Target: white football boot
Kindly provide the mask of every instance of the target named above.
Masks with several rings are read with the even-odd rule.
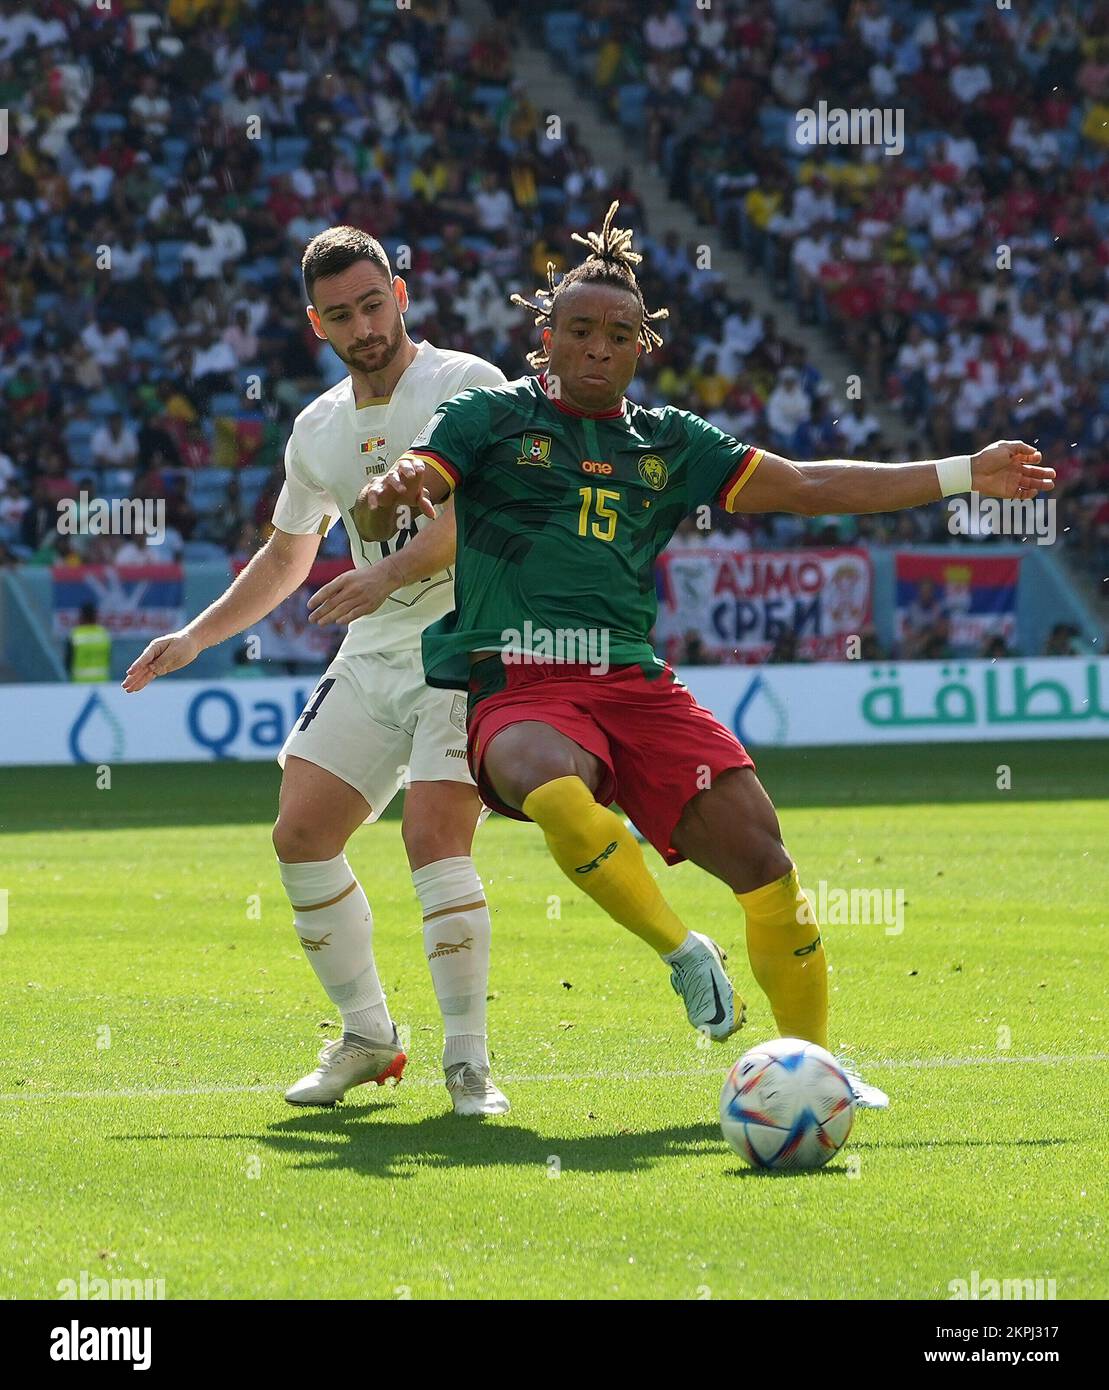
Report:
[[[846,1075],[854,1095],[856,1108],[879,1109],[888,1109],[890,1105],[889,1097],[884,1091],[863,1081],[855,1063],[848,1058],[838,1057],[836,1059]]]
[[[510,1106],[508,1099],[491,1080],[489,1070],[473,1062],[460,1062],[446,1068],[446,1084],[456,1115],[499,1115],[508,1113]]]
[[[380,1086],[392,1078],[399,1085],[407,1059],[394,1026],[393,1039],[389,1042],[376,1042],[347,1034],[326,1044],[319,1054],[319,1066],[288,1089],[284,1097],[289,1104],[304,1106],[334,1106],[353,1086],[375,1083]]]
[[[690,1023],[714,1041],[723,1041],[741,1028],[745,1021],[745,1004],[736,994],[722,964],[726,958],[716,943],[701,933],[691,932],[698,945],[682,958],[671,964],[671,981],[673,989],[683,998]]]

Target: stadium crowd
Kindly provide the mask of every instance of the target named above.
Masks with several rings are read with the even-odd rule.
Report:
[[[306,240],[331,223],[354,222],[377,234],[410,284],[412,336],[485,356],[517,377],[536,329],[507,299],[576,260],[570,230],[596,224],[611,198],[645,240],[644,298],[671,309],[664,347],[645,359],[631,393],[643,403],[688,406],[735,434],[800,456],[891,454],[867,405],[841,403],[802,350],[674,236],[654,240],[630,169],[601,169],[570,121],[554,136],[512,71],[512,22],[473,30],[449,0],[400,11],[392,1],[120,0],[114,3],[0,0],[0,106],[8,111],[9,150],[0,160],[0,564],[141,561],[143,538],[58,534],[58,501],[87,495],[164,500],[168,535],[156,558],[247,558],[263,537],[281,481],[283,443],[297,410],[344,371],[306,324],[298,261]],[[1064,13],[1043,29],[1017,4],[1020,40],[1003,55],[1025,55],[1035,120],[995,51],[980,59],[992,83],[967,99],[947,84],[948,17],[901,23],[902,5],[856,5],[845,23],[825,0],[747,4],[736,19],[667,1],[642,18],[632,0],[593,0],[576,8],[574,61],[669,172],[674,192],[739,236],[808,312],[833,322],[883,391],[939,453],[1020,428],[1037,436],[1079,508],[1081,544],[1109,537],[1108,479],[1094,452],[1106,432],[1105,188],[1099,130],[1073,121],[1105,96],[1109,66]],[[919,93],[920,111],[957,131],[900,161],[789,157],[768,122],[847,54],[854,91],[871,91],[880,72]],[[928,539],[942,521],[919,514],[860,518],[716,517],[712,540],[735,548]],[[996,229],[1012,239],[1014,271],[983,276],[979,262]],[[1078,87],[1044,101],[1044,83],[1071,55]],[[342,554],[344,537],[336,527],[324,553]]]
[[[737,6],[701,6],[690,0],[584,0],[546,17],[545,41],[665,172],[672,196],[688,200],[705,223],[716,222],[808,320],[821,322],[856,364],[864,392],[830,428],[827,385],[779,363],[747,371],[736,425],[794,456],[811,457],[833,443],[880,455],[879,423],[865,401],[882,399],[903,412],[916,457],[971,451],[994,438],[1031,437],[1058,473],[1064,541],[1100,576],[1109,570],[1109,158],[1109,4],[1022,0],[994,8],[941,0],[922,9],[904,0],[756,0]],[[821,99],[832,109],[901,112],[905,148],[801,142],[799,113],[816,112]],[[898,539],[947,540],[945,516],[940,508],[897,519]],[[701,343],[690,358],[694,367],[719,366],[716,344]]]

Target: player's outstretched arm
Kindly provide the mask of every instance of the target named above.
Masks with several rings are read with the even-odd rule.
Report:
[[[456,541],[453,501],[449,499],[440,515],[416,534],[401,548],[370,566],[347,571],[320,588],[308,601],[309,620],[315,624],[348,623],[373,612],[396,590],[440,574],[454,561]]]
[[[143,689],[156,678],[184,667],[203,651],[251,626],[269,613],[305,581],[310,571],[321,541],[320,534],[302,535],[275,530],[266,543],[252,558],[221,597],[179,631],[153,640],[127,670],[122,685],[125,691],[133,693]]]
[[[420,459],[410,454],[402,454],[387,473],[367,484],[360,493],[352,513],[357,530],[363,540],[382,541],[391,538],[402,525],[408,525],[417,514],[435,517],[434,503],[445,499],[450,489],[445,479]]]
[[[959,492],[971,491],[1002,498],[1034,499],[1040,491],[1054,488],[1055,469],[1040,466],[1041,452],[1021,441],[997,441],[972,456],[895,464],[847,461],[794,462],[766,452],[749,481],[737,495],[736,510],[755,513],[780,511],[804,515],[857,514],[890,511],[919,506]]]

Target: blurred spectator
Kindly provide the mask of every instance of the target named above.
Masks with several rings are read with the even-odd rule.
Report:
[[[797,637],[791,629],[782,632],[775,641],[771,651],[767,658],[767,664],[794,664],[803,659],[799,655]]]
[[[800,426],[810,418],[812,407],[811,400],[801,384],[799,375],[794,367],[786,367],[780,373],[777,382],[766,403],[766,421],[771,437],[770,442],[772,447],[788,455],[792,452]]]
[[[983,645],[981,657],[992,660],[1008,658],[1012,655],[1004,637],[998,633],[987,638]]]
[[[868,446],[880,433],[880,425],[876,418],[869,412],[861,399],[853,399],[850,403],[847,413],[839,418],[837,427],[845,442],[849,456],[865,456]]]
[[[97,427],[91,438],[91,453],[93,462],[98,465],[119,468],[132,468],[139,456],[139,445],[137,436],[120,411],[112,411],[105,423]]]
[[[719,658],[708,651],[705,647],[702,634],[695,630],[690,630],[684,637],[677,660],[677,664],[700,666],[718,664]]]
[[[120,566],[139,566],[161,562],[161,556],[153,549],[148,549],[146,535],[142,531],[124,538],[115,555],[115,563]]]
[[[1082,654],[1079,647],[1080,630],[1071,623],[1060,622],[1055,624],[1052,628],[1045,645],[1044,656],[1072,656]]]
[[[99,620],[95,603],[86,603],[81,606],[78,623],[69,631],[66,647],[66,667],[71,681],[79,683],[98,683],[107,681],[110,677],[112,638],[110,633]]]

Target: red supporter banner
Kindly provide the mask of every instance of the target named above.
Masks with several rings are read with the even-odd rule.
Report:
[[[323,627],[309,623],[307,601],[317,589],[354,567],[348,558],[329,560],[316,560],[306,581],[268,615],[252,627],[245,636],[255,636],[259,639],[261,655],[271,661],[324,664],[329,659],[347,628]],[[237,575],[245,566],[245,562],[234,561],[232,567]]]
[[[663,553],[657,565],[659,613],[655,631],[656,643],[669,661],[677,661],[687,634],[698,633],[707,655],[718,662],[755,664],[764,662],[782,635],[793,634],[799,660],[844,660],[846,636],[859,634],[871,623],[872,569],[868,552],[854,548],[784,551],[738,551],[674,547]]]
[[[94,604],[99,622],[115,636],[148,639],[173,631],[185,623],[184,598],[184,571],[179,564],[116,566],[103,565],[79,566],[58,565],[52,568],[53,590],[53,629],[56,636],[65,637],[80,621],[80,610],[86,604]]]

